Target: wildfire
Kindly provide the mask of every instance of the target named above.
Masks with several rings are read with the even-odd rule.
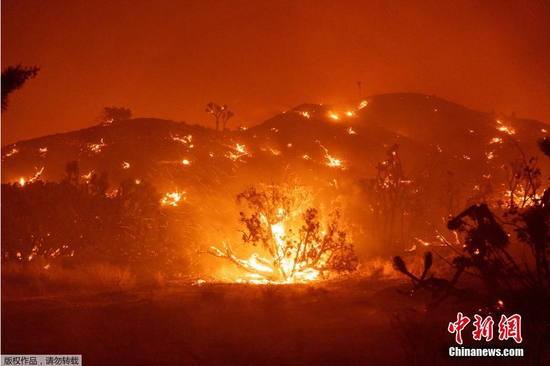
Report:
[[[347,133],[351,135],[353,135],[358,134],[351,128],[353,127],[349,127],[347,130]]]
[[[26,180],[22,177],[20,178],[19,182],[18,182],[21,187],[25,186],[26,184],[33,183],[39,180],[44,170],[44,168],[43,166],[40,170],[36,170],[35,175]]]
[[[88,183],[92,180],[91,179],[95,172],[92,169],[91,171],[87,173],[89,174],[82,175],[82,178],[85,179],[86,183]]]
[[[227,157],[232,160],[235,161],[244,156],[248,156],[250,154],[245,150],[245,146],[244,144],[242,145],[238,143],[237,143],[235,149],[234,147],[235,152],[233,152],[229,151],[226,156]]]
[[[339,116],[335,114],[331,111],[329,111],[329,117],[335,120],[339,120]]]
[[[185,196],[184,196],[186,192],[181,192],[181,193],[177,190],[174,192],[167,192],[163,198],[161,202],[162,205],[167,205],[177,207],[181,199],[186,200]]]
[[[94,143],[88,143],[87,146],[88,150],[96,154],[99,154],[102,150],[102,148],[106,146],[106,145],[103,138],[101,138],[100,143],[92,144]]]
[[[296,113],[297,113],[308,119],[311,117],[309,112],[305,111],[296,111]]]
[[[243,145],[245,144],[241,145],[237,143],[236,145],[236,149],[239,153],[246,154],[245,149],[244,151],[245,145]]]
[[[48,151],[48,148],[46,147],[42,148],[39,148],[39,153],[41,157],[45,157]]]
[[[173,135],[170,133],[172,140],[185,144],[191,143],[192,139],[193,138],[191,134],[181,137],[178,135]]]
[[[10,157],[18,153],[19,153],[19,149],[18,149],[14,147],[14,148],[5,154],[4,155],[2,158],[2,160],[5,158]]]
[[[271,185],[259,190],[250,187],[239,195],[239,201],[244,200],[247,206],[252,212],[241,213],[241,221],[245,226],[243,240],[264,251],[254,253],[246,259],[239,259],[228,241],[223,241],[223,248],[210,247],[206,252],[217,257],[226,259],[248,274],[236,281],[255,284],[264,283],[280,284],[312,281],[347,271],[354,271],[357,267],[357,260],[351,242],[340,228],[339,220],[340,216],[339,211],[333,211],[324,219],[312,205],[314,198],[313,191],[304,187]],[[260,236],[254,234],[260,232]]]
[[[192,163],[187,159],[183,159],[182,164],[185,165],[189,165]]]
[[[357,110],[360,110],[364,108],[368,105],[368,102],[365,100],[364,100],[358,105]]]
[[[344,169],[343,165],[341,160],[334,157],[329,154],[328,149],[327,150],[324,146],[320,145],[325,151],[325,156],[328,160],[328,162],[326,165],[330,167],[338,167]]]
[[[512,128],[505,125],[499,120],[496,121],[498,125],[497,128],[499,131],[508,133],[509,135],[513,135],[515,134],[515,130]]]
[[[502,144],[503,142],[502,138],[496,137],[492,139],[489,143],[490,144]]]
[[[122,168],[124,169],[128,169],[130,168],[130,164],[127,162],[123,162],[122,164]]]
[[[109,191],[105,193],[105,196],[108,198],[116,198],[118,196],[119,192],[118,188],[113,190]]]

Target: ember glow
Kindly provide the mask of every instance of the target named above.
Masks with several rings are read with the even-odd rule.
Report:
[[[170,134],[170,135],[172,139],[173,140],[183,144],[190,144],[192,140],[193,136],[191,134],[181,137],[179,135],[175,134]]]
[[[40,168],[42,169],[37,169],[34,175],[27,179],[21,177],[18,182],[21,187],[25,186],[27,184],[33,183],[41,179],[41,176],[44,170],[44,167]]]
[[[230,160],[236,161],[243,157],[248,156],[249,156],[249,153],[245,150],[245,146],[246,145],[237,143],[233,151],[229,151],[226,155]]]
[[[170,206],[177,207],[182,199],[186,200],[185,196],[186,192],[180,192],[177,190],[173,192],[167,192],[162,199],[161,204],[166,206]]]
[[[15,148],[13,148],[2,156],[2,161],[5,158],[11,157],[12,156],[18,153],[19,153],[19,149]]]
[[[102,149],[107,145],[104,142],[103,138],[102,137],[99,143],[91,143],[87,144],[87,150],[93,153],[97,154],[101,153]]]
[[[308,119],[310,118],[310,113],[306,111],[299,111],[295,112],[297,113]]]
[[[515,134],[515,130],[512,128],[503,124],[500,120],[497,120],[497,129],[502,132],[505,132],[510,135],[514,135]]]
[[[91,181],[92,177],[95,173],[93,170],[91,172],[90,170],[87,174],[83,175],[82,174],[82,178],[86,181],[84,182],[89,183]]]
[[[328,149],[321,145],[319,146],[324,149],[325,153],[325,156],[328,161],[327,166],[332,167],[337,167],[343,169],[344,169],[344,167],[341,160],[330,155]]]

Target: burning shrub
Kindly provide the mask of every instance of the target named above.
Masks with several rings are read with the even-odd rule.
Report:
[[[237,258],[229,244],[224,243],[224,251],[214,247],[209,248],[209,253],[229,260],[255,277],[274,282],[289,282],[315,279],[327,272],[340,272],[352,271],[357,268],[358,262],[353,246],[346,233],[342,228],[340,212],[335,209],[323,219],[312,203],[313,199],[311,190],[299,186],[281,185],[272,185],[259,188],[250,187],[237,196],[237,202],[244,206],[245,210],[240,213],[240,221],[243,225],[242,236],[243,243],[261,247],[268,255],[268,259],[255,252],[248,261]]]

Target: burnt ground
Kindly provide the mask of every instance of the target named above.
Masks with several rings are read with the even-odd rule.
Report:
[[[517,364],[517,360],[500,360],[451,359],[446,357],[447,347],[454,344],[454,336],[445,332],[448,322],[456,319],[456,312],[475,313],[469,301],[450,299],[433,311],[425,306],[434,300],[427,294],[419,294],[412,297],[397,292],[409,288],[405,282],[394,280],[365,279],[357,280],[348,279],[309,285],[275,285],[205,284],[198,286],[186,284],[172,284],[159,290],[113,293],[45,296],[34,298],[11,298],[2,296],[2,354],[82,354],[84,365],[258,365],[301,365],[310,364],[321,365],[490,364]],[[521,359],[520,364],[538,364],[531,357]]]

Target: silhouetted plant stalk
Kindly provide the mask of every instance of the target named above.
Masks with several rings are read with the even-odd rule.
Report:
[[[436,292],[439,288],[446,287],[446,295],[453,291],[457,280],[466,271],[472,271],[483,281],[488,292],[494,298],[506,298],[517,292],[550,295],[550,188],[546,189],[541,196],[538,192],[541,185],[540,179],[541,173],[535,158],[527,159],[520,147],[516,144],[522,155],[508,166],[507,173],[510,202],[502,218],[496,217],[486,203],[472,205],[458,215],[448,221],[447,228],[463,236],[462,253],[453,248],[457,254],[452,263],[456,270],[452,280],[437,279],[438,285],[434,287],[433,277],[425,278],[431,266],[431,254],[426,254],[424,271],[420,277],[409,272],[403,259],[398,256],[393,259],[395,269],[411,278],[415,290],[424,287]],[[529,250],[531,257],[512,255],[512,246],[519,246],[522,242]],[[550,140],[545,138],[537,141],[542,153],[550,157]],[[515,193],[521,186],[521,195],[519,201]],[[504,227],[511,227],[514,233],[507,232]],[[452,248],[453,244],[446,242]]]

